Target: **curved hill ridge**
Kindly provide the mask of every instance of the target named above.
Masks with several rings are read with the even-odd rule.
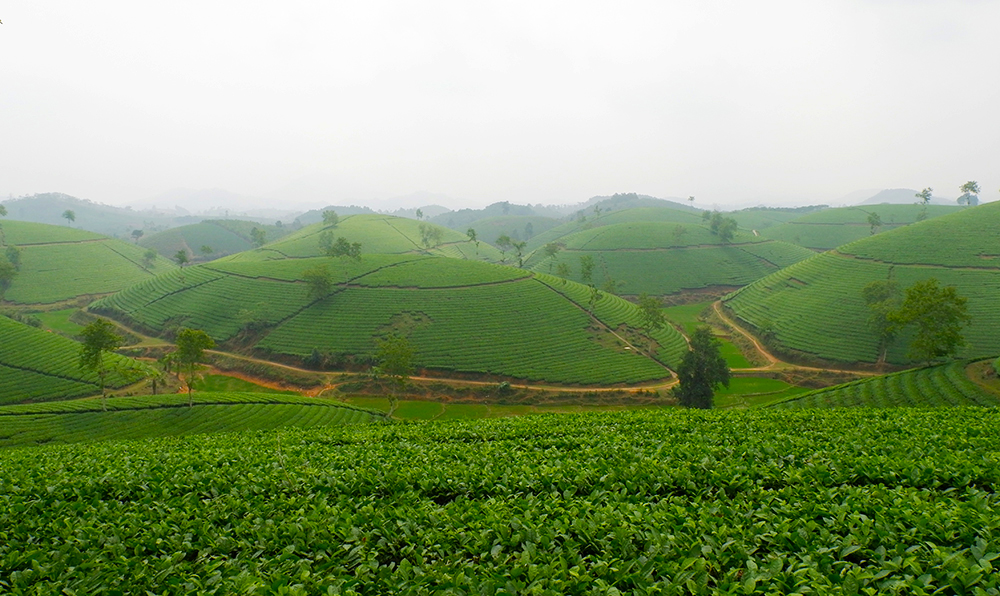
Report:
[[[264,231],[268,240],[276,240],[291,233],[293,229],[240,220],[206,220],[201,222],[172,228],[140,238],[138,245],[148,248],[152,248],[167,258],[172,258],[177,251],[183,250],[196,259],[215,258],[253,249],[251,230],[256,228]],[[209,247],[212,251],[206,255],[201,250],[203,246]]]
[[[682,336],[671,327],[654,332],[657,361],[643,354],[650,344],[639,328],[642,320],[636,305],[575,283],[519,269],[474,261],[415,255],[363,255],[360,260],[321,257],[252,262],[229,258],[177,271],[146,281],[95,303],[91,308],[158,334],[167,334],[180,325],[204,329],[219,342],[251,347],[261,356],[304,362],[319,354],[334,367],[370,362],[378,338],[397,332],[408,336],[415,347],[417,366],[445,371],[559,383],[602,384],[631,383],[669,378],[670,373],[664,365],[676,365],[687,346]],[[302,279],[303,270],[325,264],[331,273],[332,288],[319,298]]]
[[[80,343],[58,335],[37,329],[0,315],[0,404],[8,404],[31,400],[36,401],[65,399],[100,394],[99,377],[93,372],[79,368]],[[113,353],[110,357],[113,368],[107,376],[108,387],[119,388],[138,381],[144,376],[146,365]]]
[[[737,231],[732,243],[722,243],[718,235],[701,225],[643,221],[611,224],[574,233],[560,239],[559,243],[565,247],[553,257],[536,250],[526,264],[534,270],[550,273],[568,270],[568,278],[581,283],[591,282],[600,287],[614,283],[621,293],[635,295],[643,293],[662,295],[722,286],[730,288],[745,285],[783,267],[812,256],[812,251],[786,243],[764,239],[749,232]],[[590,280],[584,279],[582,259],[590,257],[595,264]]]
[[[826,209],[808,214],[783,224],[771,227],[760,231],[763,236],[771,239],[784,241],[818,250],[830,249],[871,236],[871,227],[868,221],[870,214],[875,213],[880,217],[882,224],[879,229],[881,233],[918,222],[918,218],[923,209],[921,205],[909,204],[901,205],[880,204],[862,207],[845,207]],[[928,205],[927,210],[928,220],[960,211],[960,207],[952,206]]]
[[[241,253],[238,258],[246,260],[255,260],[315,257],[324,255],[320,246],[321,235],[328,231],[334,239],[343,236],[350,242],[361,244],[362,253],[395,254],[427,254],[472,260],[500,261],[500,253],[493,247],[481,241],[476,245],[464,234],[435,224],[387,215],[373,214],[359,214],[342,217],[335,226],[328,226],[321,223],[313,224],[275,242],[270,243],[259,249]],[[432,241],[429,247],[424,244],[420,226],[440,232],[440,239]]]
[[[642,222],[666,222],[684,224],[701,224],[703,221],[701,212],[685,211],[664,207],[636,207],[610,211],[604,211],[597,213],[591,210],[583,212],[582,216],[554,227],[533,237],[528,243],[528,250],[535,250],[551,242],[562,242],[564,238],[572,234],[592,229],[615,224]]]
[[[10,302],[20,304],[51,304],[85,295],[98,295],[112,293],[134,283],[175,268],[171,262],[159,256],[147,261],[144,249],[135,245],[79,229],[20,221],[1,221],[6,246],[17,246],[20,250],[21,267],[3,298]]]
[[[724,302],[737,317],[766,337],[777,349],[807,357],[846,362],[874,363],[877,359],[877,340],[866,324],[870,313],[861,296],[861,289],[871,281],[893,278],[904,288],[933,276],[946,286],[955,286],[959,294],[967,298],[972,324],[962,330],[968,345],[958,353],[964,358],[1000,353],[1000,299],[1000,265],[990,256],[998,250],[998,231],[1000,227],[1000,203],[990,203],[868,237],[795,264],[761,279],[727,296]],[[904,333],[890,347],[886,359],[893,364],[907,364],[906,352],[910,336]]]

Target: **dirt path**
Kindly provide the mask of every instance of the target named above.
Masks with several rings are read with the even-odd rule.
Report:
[[[715,301],[712,306],[717,316],[731,328],[751,341],[757,351],[769,362],[766,366],[736,369],[741,372],[748,371],[768,372],[778,370],[792,372],[797,371],[820,372],[829,372],[841,374],[851,374],[861,376],[877,376],[884,373],[872,371],[815,367],[794,364],[779,359],[770,352],[751,334],[726,315],[721,306],[721,301]]]

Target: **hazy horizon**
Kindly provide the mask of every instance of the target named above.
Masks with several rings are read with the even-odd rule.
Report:
[[[145,205],[178,189],[219,189],[286,210],[351,203],[382,209],[420,206],[390,202],[422,192],[449,199],[448,208],[479,207],[498,201],[526,204],[568,204],[625,191],[665,198],[695,196],[698,207],[832,203],[861,189],[934,187],[934,195],[953,199],[967,179],[980,182],[983,202],[999,199],[1000,85],[1000,49],[990,25],[1000,22],[1000,1],[860,0],[801,2],[632,2],[616,4],[527,2],[497,4],[376,2],[330,5],[299,0],[279,5],[228,1],[155,5],[105,1],[84,4],[57,0],[4,6],[0,19],[0,53],[13,58],[1,62],[0,197],[58,191],[108,205]]]

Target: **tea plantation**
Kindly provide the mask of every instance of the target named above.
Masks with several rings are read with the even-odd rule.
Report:
[[[724,243],[706,227],[699,225],[658,222],[634,222],[608,225],[571,234],[558,240],[565,247],[553,257],[549,257],[542,251],[536,251],[526,264],[537,271],[556,272],[562,266],[569,270],[568,279],[585,283],[581,258],[590,257],[594,264],[591,281],[601,288],[610,279],[619,284],[619,293],[634,295],[644,293],[662,295],[717,286],[742,286],[782,268],[812,256],[812,251],[785,242],[769,241],[746,232],[738,232],[731,243]]]
[[[405,594],[706,594],[710,593],[991,594],[1000,590],[1000,523],[997,484],[1000,480],[1000,410],[953,408],[944,410],[844,410],[705,412],[633,412],[618,414],[549,416],[456,423],[336,426],[3,450],[0,454],[0,590],[7,593]]]
[[[791,353],[843,362],[875,362],[877,358],[877,339],[866,324],[869,312],[861,296],[861,289],[871,281],[888,279],[890,275],[904,288],[918,281],[934,277],[943,285],[956,287],[959,294],[967,298],[972,324],[962,330],[968,345],[959,352],[964,358],[1000,353],[1000,299],[1000,258],[993,257],[1000,252],[1000,203],[991,203],[879,234],[813,257],[763,278],[729,295],[724,302],[739,319],[768,337],[774,346]],[[910,336],[902,334],[890,349],[886,360],[899,364],[907,363],[906,352]]]
[[[141,439],[158,437],[254,430],[267,430],[285,427],[307,427],[366,423],[385,419],[382,415],[336,402],[298,396],[267,393],[206,393],[193,395],[193,406],[188,407],[188,395],[169,395],[113,398],[102,404],[100,400],[76,400],[0,407],[0,447],[107,440]]]
[[[313,257],[322,255],[320,240],[322,234],[328,233],[335,239],[342,236],[352,243],[359,242],[363,253],[396,254],[428,254],[473,260],[500,261],[500,252],[485,242],[474,243],[463,233],[430,223],[423,223],[410,219],[385,215],[367,214],[344,216],[334,227],[319,223],[308,226],[260,249],[243,253],[242,258],[253,260]],[[420,229],[421,225],[433,229],[440,233],[440,238],[425,243]]]
[[[101,394],[99,379],[96,373],[79,368],[80,344],[64,337],[43,331],[12,320],[0,315],[0,401],[0,405],[31,400],[44,400],[63,399]],[[146,365],[125,357],[113,354],[108,357],[113,368],[107,376],[107,385],[112,388],[119,388],[136,382],[145,376]]]
[[[935,366],[916,369],[851,382],[810,392],[777,404],[778,407],[807,408],[840,407],[901,407],[985,406],[992,407],[1000,406],[1000,397],[976,385],[966,374],[967,361],[957,361]]]
[[[16,221],[2,221],[6,245],[20,248],[20,268],[4,296],[4,300],[17,304],[49,304],[86,295],[98,295],[112,293],[134,283],[172,269],[175,265],[160,256],[147,262],[142,248],[129,243],[73,228]]]
[[[917,222],[923,207],[915,204],[880,204],[855,207],[844,207],[823,210],[808,214],[789,222],[761,230],[762,235],[768,238],[787,242],[817,250],[828,250],[870,236],[872,231],[868,219],[869,215],[873,213],[878,215],[882,224],[876,231],[884,232]],[[958,212],[961,208],[956,206],[928,205],[926,209],[927,219]]]
[[[214,258],[249,250],[253,247],[251,231],[255,227],[263,231],[267,241],[275,241],[291,233],[292,229],[260,224],[254,222],[237,220],[207,220],[199,223],[180,226],[142,237],[138,243],[145,248],[152,248],[165,257],[172,258],[179,250],[183,250],[196,259]],[[201,249],[206,246],[212,251],[206,254]]]
[[[169,334],[178,324],[203,329],[219,342],[244,341],[248,323],[253,325],[252,345],[260,355],[304,360],[316,351],[338,358],[367,359],[374,353],[376,340],[394,332],[407,335],[416,349],[416,366],[460,373],[485,374],[556,383],[597,384],[633,383],[669,378],[668,366],[676,365],[686,348],[684,338],[671,327],[654,332],[657,361],[644,355],[649,343],[640,330],[641,318],[638,308],[622,299],[600,292],[593,304],[587,287],[515,268],[458,259],[412,255],[363,255],[360,260],[319,257],[250,262],[237,257],[183,269],[142,283],[93,304],[91,309],[157,334]],[[302,271],[320,264],[330,267],[332,286],[326,295],[316,298],[302,280]]]
[[[637,207],[604,212],[596,214],[591,210],[585,211],[582,216],[561,224],[531,238],[528,242],[528,250],[535,250],[550,242],[562,242],[564,237],[578,232],[620,223],[655,222],[689,225],[697,225],[703,223],[702,214],[698,212],[680,210],[667,207]]]

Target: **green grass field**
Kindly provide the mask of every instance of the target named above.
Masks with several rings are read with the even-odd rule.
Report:
[[[136,282],[170,270],[175,267],[167,260],[158,256],[148,267],[144,259],[144,249],[129,243],[72,228],[16,221],[3,221],[3,227],[7,245],[16,245],[21,251],[21,267],[4,297],[7,302],[23,305],[51,304],[81,296],[112,293]]]
[[[543,251],[536,251],[525,264],[537,272],[557,273],[562,265],[568,268],[568,279],[584,283],[582,258],[590,257],[595,263],[590,281],[601,288],[609,279],[620,283],[619,293],[630,295],[648,294],[664,295],[719,286],[741,286],[812,255],[807,249],[782,242],[767,241],[744,231],[737,232],[732,244],[724,244],[704,226],[664,222],[635,222],[607,225],[579,232],[559,238],[564,248],[553,257],[547,257]]]
[[[235,340],[249,320],[258,328],[253,344],[260,356],[282,355],[305,359],[315,350],[339,358],[366,359],[374,353],[376,339],[392,332],[407,334],[416,349],[416,366],[463,373],[495,375],[544,382],[594,385],[643,382],[670,376],[663,365],[631,348],[628,343],[648,345],[640,330],[641,318],[635,306],[615,296],[599,293],[591,316],[590,290],[579,284],[515,268],[458,259],[412,255],[363,255],[361,260],[321,258],[250,262],[233,257],[172,272],[142,283],[92,305],[92,310],[120,318],[156,334],[166,334],[177,324],[203,329],[219,342]],[[669,366],[677,363],[686,346],[681,335],[671,328],[655,332],[658,359]],[[319,299],[310,296],[307,285],[301,281],[302,271],[320,263],[330,267],[334,284],[330,293]]]
[[[777,404],[781,407],[804,408],[856,407],[891,407],[1000,406],[1000,396],[985,390],[970,380],[966,373],[967,361],[955,361],[936,366],[911,370],[865,379],[814,391]]]
[[[922,207],[914,204],[881,204],[827,209],[808,214],[783,224],[766,228],[760,232],[764,237],[783,241],[817,250],[827,250],[870,236],[871,228],[868,222],[869,214],[874,213],[880,217],[883,224],[879,233],[905,226],[916,222]],[[928,219],[958,212],[961,207],[930,205],[926,208]]]
[[[287,395],[299,395],[297,391],[275,389],[261,385],[235,377],[224,375],[213,375],[204,375],[200,378],[196,380],[192,387],[195,391],[215,393],[224,392],[251,393],[271,393]]]
[[[791,397],[808,392],[807,388],[791,385],[782,380],[758,377],[732,377],[728,388],[719,388],[714,397],[714,407],[721,409],[759,407],[767,406],[787,400]]]
[[[861,296],[861,289],[871,281],[888,279],[890,274],[904,288],[933,276],[944,286],[955,286],[959,294],[967,298],[972,324],[962,331],[969,344],[958,353],[962,357],[984,356],[1000,352],[1000,335],[995,332],[1000,325],[1000,259],[994,259],[1000,236],[1000,203],[991,203],[883,233],[810,258],[757,281],[726,297],[725,303],[740,320],[770,335],[772,344],[784,351],[835,361],[874,363],[877,359],[877,339],[866,324],[869,314]],[[906,352],[911,335],[903,333],[889,349],[888,361],[897,364],[907,364]]]
[[[654,411],[422,424],[361,424],[0,450],[0,589],[6,593],[427,594],[990,594],[1000,590],[997,549],[1000,470],[1000,409],[954,408],[943,410],[752,410],[721,412]],[[181,412],[212,411],[212,406],[166,409]]]
[[[32,315],[40,320],[45,328],[54,331],[73,337],[79,334],[84,327],[81,325],[70,320],[70,319],[79,309],[73,308],[65,309],[35,313]]]
[[[193,406],[189,408],[187,394],[113,398],[107,401],[108,411],[103,411],[102,400],[77,400],[39,404],[0,407],[0,447],[134,439],[254,430],[268,430],[290,426],[302,428],[372,422],[381,418],[378,414],[334,401],[273,393],[197,392],[193,397]]]
[[[65,337],[28,326],[5,317],[0,317],[0,405],[28,401],[58,400],[91,395],[100,394],[99,378],[95,373],[79,368],[80,344]],[[114,369],[107,376],[108,387],[119,388],[138,381],[145,376],[146,365],[125,357],[113,354],[109,357]]]
[[[711,306],[711,302],[701,302],[663,308],[664,317],[672,324],[680,326],[686,336],[690,337],[697,327],[705,325],[699,318],[700,314]],[[720,342],[720,352],[731,369],[749,368],[753,366],[746,358],[738,347],[729,341],[727,337],[716,335]]]

